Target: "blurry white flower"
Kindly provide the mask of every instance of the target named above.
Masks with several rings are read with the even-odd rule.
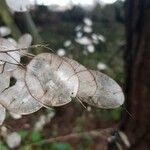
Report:
[[[91,33],[92,32],[92,28],[88,26],[84,26],[83,31],[86,33]]]
[[[87,108],[87,112],[88,110],[90,113],[91,109],[91,106],[88,106]]]
[[[80,31],[82,27],[80,26],[82,25],[79,25],[75,27],[75,31]]]
[[[69,47],[70,46],[72,42],[70,40],[66,40],[64,43],[64,47]]]
[[[66,51],[62,48],[61,48],[57,50],[57,54],[60,56],[64,56],[66,53]]]
[[[98,35],[98,39],[102,42],[106,42],[106,38],[102,35],[100,35],[102,34]]]
[[[84,18],[84,20],[83,20],[86,25],[91,26],[93,25],[91,24],[93,24],[91,19],[89,18]]]
[[[87,37],[86,36],[79,38],[75,39],[76,42],[82,45],[89,45],[93,42]]]
[[[43,129],[43,128],[46,123],[46,116],[42,115],[41,115],[35,125],[35,130],[39,131]]]
[[[87,46],[87,51],[91,53],[93,53],[95,50],[95,48],[92,44]]]
[[[77,39],[78,38],[81,38],[83,34],[82,32],[78,31],[76,34]]]
[[[99,43],[98,39],[98,35],[94,33],[91,35],[93,42],[93,43],[98,44]]]
[[[2,132],[0,132],[1,136],[5,137],[7,134],[7,128],[4,126],[2,126],[0,131]]]
[[[6,138],[6,142],[9,148],[14,148],[20,145],[21,141],[21,137],[17,132],[13,132],[13,133],[7,135]]]
[[[106,70],[108,68],[107,65],[101,62],[100,61],[97,65],[97,68],[100,70]]]
[[[10,28],[9,28],[5,26],[1,26],[0,29],[0,36],[3,37],[8,35],[12,33],[11,32]]]
[[[36,123],[34,128],[36,129],[34,130],[41,131],[46,124],[47,122],[48,124],[55,115],[55,112],[51,112],[46,115],[41,115]]]
[[[55,112],[50,112],[47,116],[46,120],[47,119],[46,123],[47,121],[47,123],[51,121],[51,119],[55,116]]]

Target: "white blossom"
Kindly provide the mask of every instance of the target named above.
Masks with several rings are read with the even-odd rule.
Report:
[[[87,46],[87,51],[91,53],[93,53],[95,50],[95,48],[92,44]]]
[[[69,47],[70,46],[72,42],[70,40],[66,40],[64,43],[64,47]]]
[[[57,50],[57,54],[60,56],[64,56],[66,53],[66,51],[62,48],[61,48]]]
[[[16,132],[15,132],[8,134],[6,137],[6,142],[9,148],[15,148],[19,146],[21,142],[21,136]]]
[[[91,39],[87,38],[89,37],[83,36],[85,37],[78,38],[74,40],[79,44],[84,45],[88,45],[92,43]]]
[[[83,29],[84,32],[87,33],[91,33],[92,32],[92,28],[88,26],[84,26]]]
[[[89,18],[84,18],[84,20],[83,20],[86,25],[88,26],[92,26],[92,24],[93,24],[91,19]]]
[[[100,70],[106,70],[108,68],[107,65],[101,62],[100,61],[97,65],[97,68]]]
[[[78,38],[81,38],[83,34],[82,32],[78,31],[76,34],[77,39]]]

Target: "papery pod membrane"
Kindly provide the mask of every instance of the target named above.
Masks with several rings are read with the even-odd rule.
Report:
[[[9,87],[10,81],[10,74],[6,73],[0,73],[0,95],[1,93],[1,92],[5,90],[5,89]]]
[[[10,81],[10,75],[6,73],[0,73],[0,95],[1,93],[2,92],[9,87]],[[2,104],[1,106],[1,98],[0,101],[0,124],[1,126],[6,116],[6,111],[4,107],[3,106]],[[0,64],[0,68],[4,68],[1,66]]]
[[[6,110],[0,103],[0,127],[2,125],[4,120],[5,120],[6,114]]]
[[[30,7],[30,1],[28,0],[6,0],[6,3],[8,6],[12,11],[21,12],[27,11]]]
[[[33,40],[31,35],[26,33],[26,34],[23,35],[19,38],[18,43],[18,48],[26,48],[30,46],[32,42],[32,40]]]
[[[14,44],[7,39],[1,38],[0,39],[0,64],[3,65],[4,65],[4,71],[11,71],[17,68],[17,66],[20,62],[20,55],[18,51],[14,51],[17,47],[14,46],[16,45],[12,45]]]
[[[42,106],[38,101],[33,98],[27,89],[25,82],[25,70],[18,68],[18,69],[14,71],[12,76],[16,79],[16,84],[6,89],[1,92],[0,97],[0,102],[6,109],[12,113],[14,113],[22,115],[29,114],[38,111]]]
[[[59,106],[64,105],[70,102],[71,101],[71,97],[75,97],[77,93],[78,89],[78,78],[75,74],[74,70],[70,64],[66,61],[63,58],[51,53],[43,53],[38,55],[31,61],[27,67],[26,78],[26,84],[31,95],[39,101],[46,106]]]
[[[87,68],[80,64],[76,61],[72,59],[70,59],[66,57],[64,57],[65,60],[71,64],[75,71],[75,74],[78,76],[79,80],[79,86],[77,94],[77,96],[80,100],[84,101],[90,97],[92,97],[95,93],[97,89],[97,84],[93,75]]]
[[[107,109],[116,108],[120,106],[124,103],[124,95],[121,88],[113,79],[106,75],[98,71],[90,70],[90,71],[93,75],[97,84],[97,89],[95,94],[91,97],[87,99],[84,99],[84,103],[85,102],[91,105],[102,108]]]

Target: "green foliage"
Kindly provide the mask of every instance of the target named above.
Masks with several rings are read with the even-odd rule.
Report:
[[[1,140],[0,142],[0,150],[9,150]]]
[[[41,140],[42,140],[41,133],[37,131],[33,130],[31,133],[30,137],[32,142],[37,142]]]
[[[28,134],[28,132],[24,130],[20,130],[18,133],[21,137],[22,141]]]
[[[50,150],[72,150],[71,146],[69,144],[60,142],[57,142],[50,145]]]

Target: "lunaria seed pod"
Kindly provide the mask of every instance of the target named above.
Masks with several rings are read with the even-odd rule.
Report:
[[[2,104],[6,109],[12,113],[23,115],[28,114],[35,112],[41,108],[42,106],[38,101],[33,98],[27,89],[25,82],[25,70],[18,68],[13,72],[11,77],[13,77],[16,82],[13,86],[8,87],[4,90],[1,92],[0,97],[0,104]]]
[[[71,97],[75,97],[77,93],[78,89],[78,78],[75,73],[74,70],[70,64],[66,61],[63,58],[51,53],[43,53],[38,55],[29,63],[27,67],[26,76],[25,81],[26,79],[26,84],[31,95],[36,99],[46,106],[59,106],[64,105],[70,102],[71,101]]]
[[[121,88],[113,79],[102,73],[98,71],[90,70],[86,69],[83,65],[80,64],[76,61],[68,58],[64,58],[69,62],[70,62],[72,66],[75,70],[75,72],[77,75],[79,79],[79,86],[77,94],[77,98],[78,98],[82,101],[90,105],[92,105],[98,107],[107,109],[116,108],[123,104],[124,102],[124,95]]]

